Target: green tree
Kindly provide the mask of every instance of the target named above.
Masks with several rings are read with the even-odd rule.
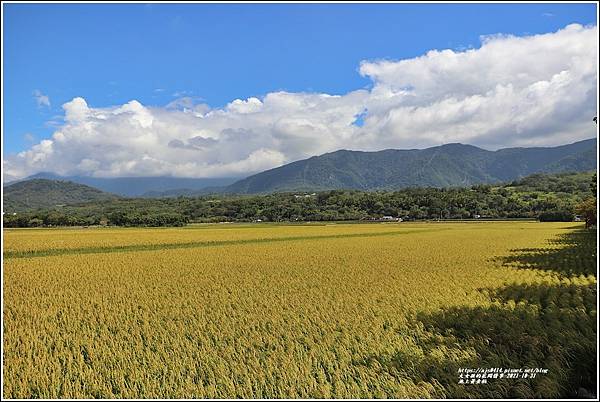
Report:
[[[596,225],[597,219],[597,201],[596,197],[590,197],[576,206],[576,212],[584,218],[586,229]]]

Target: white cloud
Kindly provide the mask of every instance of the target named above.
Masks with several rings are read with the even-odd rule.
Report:
[[[240,99],[237,99],[227,105],[226,109],[230,112],[242,114],[258,112],[261,108],[263,104],[259,99],[255,97],[251,97],[245,101]]]
[[[80,97],[76,97],[71,101],[66,103],[62,106],[65,111],[65,122],[71,123],[86,122],[86,121],[90,115],[90,110],[87,103],[84,99]]]
[[[49,108],[51,107],[49,95],[44,95],[41,91],[37,89],[33,91],[34,100],[35,99],[38,106],[39,107],[45,106],[45,107]]]
[[[524,37],[496,35],[482,37],[481,47],[464,51],[433,50],[420,57],[402,60],[362,61],[359,73],[373,81],[372,89],[339,94],[272,92],[261,98],[235,99],[222,109],[213,109],[188,97],[177,99],[165,107],[148,107],[135,100],[119,106],[98,108],[88,106],[84,98],[76,98],[62,106],[66,117],[53,136],[16,155],[9,155],[4,162],[5,177],[20,177],[40,171],[101,176],[169,175],[195,177],[244,176],[302,158],[342,148],[368,150],[423,147],[452,142],[468,143],[490,149],[509,146],[558,145],[596,136],[596,126],[590,121],[596,113],[597,63],[598,49],[597,28],[571,25],[554,33]],[[357,114],[362,116],[362,127],[354,124]]]
[[[154,119],[151,113],[142,105],[136,100],[133,100],[128,103],[113,111],[112,113],[115,115],[124,114],[128,114],[131,120],[136,122],[143,128],[149,129],[152,125]]]
[[[375,80],[374,92],[382,91],[391,100],[391,93],[405,91],[398,107],[386,108],[367,118],[365,128],[370,128],[382,138],[389,136],[393,138],[392,144],[402,138],[416,146],[431,145],[451,141],[468,142],[489,147],[520,145],[552,145],[595,136],[595,127],[588,124],[589,116],[594,114],[596,109],[596,77],[598,49],[597,28],[571,25],[556,33],[526,37],[498,35],[484,37],[482,48],[457,53],[449,50],[431,51],[422,57],[398,62],[363,62],[360,73]]]

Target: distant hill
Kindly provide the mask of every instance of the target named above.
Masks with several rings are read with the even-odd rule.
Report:
[[[588,171],[596,169],[596,152],[597,142],[595,138],[566,145],[554,147],[512,148],[489,151],[474,146],[455,143],[419,150],[387,150],[372,152],[342,150],[298,161],[245,178],[224,188],[224,193],[252,194],[291,191],[314,191],[334,189],[389,190],[411,187],[446,187],[469,186],[474,184],[507,182],[535,173],[555,173],[571,171]]]
[[[45,179],[69,181],[93,187],[103,191],[129,197],[133,197],[146,196],[145,193],[158,193],[182,189],[187,189],[192,192],[207,188],[207,187],[224,186],[234,183],[239,178],[188,178],[166,177],[130,177],[100,178],[85,176],[62,176],[48,172],[42,172],[23,179],[23,180],[40,179]]]
[[[591,183],[595,182],[594,177],[595,171],[587,172],[574,172],[551,174],[540,173],[531,175],[521,179],[506,184],[503,188],[512,189],[519,192],[539,192],[547,194],[553,193],[556,194],[570,194],[577,195],[583,198],[592,195]]]
[[[4,212],[17,212],[40,208],[50,208],[79,203],[112,200],[118,198],[116,195],[104,192],[92,187],[68,181],[41,179],[34,179],[30,180],[22,181],[4,187],[4,193],[3,197],[4,205]]]

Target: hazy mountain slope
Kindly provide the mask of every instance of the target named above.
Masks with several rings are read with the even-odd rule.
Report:
[[[225,186],[235,182],[238,178],[188,178],[166,177],[130,177],[100,178],[85,176],[61,176],[48,172],[43,172],[27,177],[25,180],[38,178],[69,181],[93,187],[103,191],[129,197],[134,197],[141,196],[149,192],[162,192],[183,189],[187,189],[194,191],[204,189],[208,187]]]

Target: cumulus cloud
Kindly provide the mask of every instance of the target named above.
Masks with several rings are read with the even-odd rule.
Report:
[[[214,109],[189,97],[179,98],[164,107],[148,107],[135,100],[113,107],[90,107],[82,97],[64,104],[64,122],[52,136],[15,155],[9,155],[4,162],[5,177],[20,177],[40,171],[103,177],[163,175],[194,177],[244,176],[299,159],[340,149],[377,150],[388,148],[419,148],[451,142],[463,142],[491,149],[512,146],[547,146],[563,144],[595,136],[596,126],[590,121],[596,112],[598,34],[596,26],[586,27],[574,24],[553,33],[523,37],[496,35],[481,37],[481,47],[463,51],[449,50],[432,50],[419,57],[402,60],[364,60],[359,67],[360,74],[372,80],[372,88],[340,94],[272,92],[261,98],[235,99],[222,108]]]
[[[44,95],[41,91],[37,89],[33,91],[34,100],[35,99],[38,106],[38,107],[42,107],[43,106],[49,108],[51,107],[50,100],[50,99],[48,95]]]
[[[395,139],[413,137],[416,145],[455,141],[469,142],[490,147],[518,145],[553,145],[596,135],[594,127],[588,124],[589,115],[596,112],[598,37],[597,27],[583,27],[579,25],[570,25],[556,33],[524,37],[497,35],[483,37],[481,48],[458,53],[450,50],[432,51],[421,57],[397,62],[362,62],[360,72],[375,81],[375,92],[381,91],[391,97],[393,93],[404,92],[400,106],[389,109],[383,104],[383,110],[366,123],[381,136],[389,136]]]

